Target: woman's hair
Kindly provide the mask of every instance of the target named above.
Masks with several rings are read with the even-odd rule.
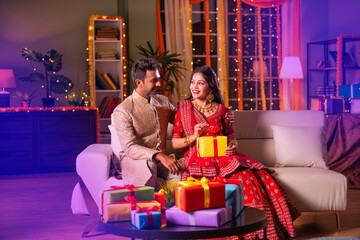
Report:
[[[224,104],[224,101],[222,96],[220,92],[219,86],[219,82],[217,79],[216,73],[215,73],[213,69],[205,65],[204,66],[198,67],[193,71],[190,78],[190,83],[195,73],[201,73],[205,79],[207,83],[208,83],[213,95],[214,95],[214,99],[213,101],[217,103]],[[191,100],[192,99],[192,95],[190,90],[189,95],[191,97],[187,98],[187,100]]]

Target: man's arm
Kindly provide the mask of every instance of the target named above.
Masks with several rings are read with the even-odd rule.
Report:
[[[135,160],[139,159],[152,159],[152,156],[160,151],[143,146],[138,143],[134,128],[132,119],[128,112],[120,108],[115,110],[113,114],[114,114],[114,121],[115,127],[120,144],[125,154],[126,155]]]

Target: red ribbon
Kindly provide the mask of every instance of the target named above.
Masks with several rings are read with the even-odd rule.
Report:
[[[240,179],[231,179],[223,178],[218,176],[216,177],[215,177],[211,180],[209,181],[214,182],[212,181],[217,182],[219,182],[227,184],[234,184],[238,185],[243,184],[243,181]]]
[[[155,192],[154,194],[155,200],[161,204],[161,211],[162,227],[163,227],[167,225],[166,214],[165,209],[166,211],[166,207],[165,203],[166,199],[164,195],[163,194],[159,192]]]
[[[217,140],[217,136],[213,136],[213,140],[214,150],[214,157],[217,157],[218,155],[218,147]]]
[[[147,222],[148,228],[153,228],[153,220],[152,213],[149,211],[158,211],[158,207],[154,205],[154,206],[151,207],[137,208],[134,214],[134,224],[136,227],[136,216],[135,218],[136,213],[139,213],[146,212],[147,216]]]
[[[106,190],[103,191],[101,197],[101,203],[102,215],[104,212],[104,196],[105,192],[107,192],[115,190],[119,190],[128,189],[130,192],[130,196],[136,197],[135,196],[135,194],[134,189],[143,187],[141,186],[136,187],[133,185],[126,185],[122,186],[110,186],[110,189]]]
[[[124,199],[125,200],[131,204],[131,210],[135,210],[136,208],[136,202],[137,202],[134,196],[125,196]]]

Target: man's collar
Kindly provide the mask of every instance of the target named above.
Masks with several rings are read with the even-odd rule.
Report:
[[[143,97],[137,93],[136,89],[134,89],[133,94],[135,99],[136,99],[144,103],[150,103],[151,96],[150,95],[149,99],[147,99]]]

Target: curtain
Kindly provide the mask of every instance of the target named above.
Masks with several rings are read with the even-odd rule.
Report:
[[[240,0],[243,2],[249,5],[257,7],[265,8],[269,8],[281,5],[287,1],[289,0]]]
[[[282,11],[281,15],[282,17],[281,21],[282,27],[282,57],[293,56],[299,56],[301,61],[300,50],[300,23],[299,19],[300,11],[299,0],[290,0],[282,5]],[[293,79],[292,98],[292,110],[302,110],[302,79]],[[283,93],[283,98],[284,110],[290,110],[290,96],[289,81],[282,81]]]
[[[167,52],[180,54],[180,58],[182,61],[182,66],[187,69],[183,72],[184,76],[183,81],[175,82],[176,92],[174,96],[172,96],[172,102],[177,104],[177,101],[182,100],[188,97],[190,77],[192,69],[191,63],[192,59],[191,35],[190,10],[189,0],[170,0],[164,1],[165,11],[165,21],[166,43]]]

